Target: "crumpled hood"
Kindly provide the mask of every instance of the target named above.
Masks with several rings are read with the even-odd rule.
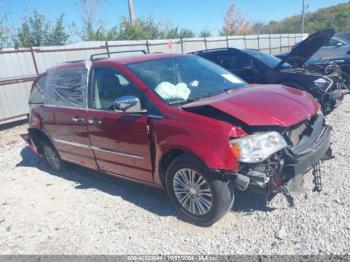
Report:
[[[224,93],[211,97],[206,98],[187,104],[183,106],[184,110],[204,106],[211,106],[219,110],[236,118],[250,126],[276,126],[289,127],[305,120],[315,115],[320,109],[320,105],[311,95],[306,92],[285,86],[281,85],[254,85],[253,87],[241,88]]]
[[[275,68],[280,68],[284,63],[288,63],[296,67],[302,67],[306,62],[308,60],[323,46],[324,46],[335,33],[334,29],[326,29],[314,33],[301,42],[295,45],[292,49],[287,55],[283,57],[281,62]]]

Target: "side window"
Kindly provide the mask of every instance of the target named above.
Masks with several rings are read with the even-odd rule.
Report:
[[[238,53],[230,53],[228,54],[224,54],[218,55],[219,64],[223,66],[225,68],[230,70],[239,69],[246,67],[252,66],[253,65],[253,61],[251,57],[247,55]]]
[[[338,43],[342,43],[334,39],[330,39],[328,43],[327,42],[326,46],[334,47],[338,45]]]
[[[140,99],[141,103],[144,109],[144,97],[141,90],[135,86],[121,74],[117,71],[113,69],[101,68],[95,68],[94,71],[93,76],[91,95],[90,107],[95,109],[108,110],[114,110],[114,100],[119,97],[130,95],[134,96]]]
[[[87,70],[84,65],[80,67],[73,67],[57,69],[54,69],[48,72],[46,83],[44,103],[50,105],[70,107],[86,108],[86,102],[87,80]]]
[[[44,102],[44,93],[45,87],[46,75],[43,75],[36,81],[32,89],[29,99],[29,104],[43,104]]]

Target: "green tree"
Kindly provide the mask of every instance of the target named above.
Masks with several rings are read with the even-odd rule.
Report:
[[[191,30],[187,28],[182,28],[177,27],[169,29],[168,30],[168,31],[165,38],[173,39],[178,38],[191,38],[195,36],[195,34]]]
[[[69,37],[69,34],[65,32],[65,28],[64,24],[63,15],[58,18],[52,27],[50,20],[49,22],[46,17],[35,10],[30,16],[25,18],[20,28],[18,28],[17,33],[14,38],[15,47],[45,46],[58,45],[64,45],[67,41]]]
[[[57,45],[57,46],[66,44],[69,38],[69,34],[66,32],[66,28],[64,22],[64,16],[62,13],[57,19],[55,25],[53,26],[49,35],[49,44],[52,45]]]
[[[305,32],[310,33],[319,30],[327,28],[334,28],[338,32],[346,32],[350,31],[350,3],[343,3],[337,5],[325,8],[320,9],[314,12],[306,13],[305,18]],[[271,21],[262,27],[262,33],[296,33],[301,32],[301,18],[300,14],[295,16],[288,17],[280,21]],[[252,27],[254,28],[257,24]]]
[[[150,17],[148,18],[140,18],[136,19],[133,23],[126,17],[122,17],[118,26],[114,27],[108,34],[108,38],[111,40],[132,40],[153,39],[157,39],[164,38],[166,32],[162,29],[162,25]]]
[[[6,24],[6,17],[1,15],[0,15],[0,48],[3,48],[8,46],[9,44],[9,33],[10,31]]]
[[[199,34],[200,37],[210,37],[211,35],[210,31],[208,30],[202,30]]]

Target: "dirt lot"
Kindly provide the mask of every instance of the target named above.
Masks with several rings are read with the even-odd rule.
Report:
[[[350,254],[350,149],[350,94],[344,102],[327,120],[333,127],[333,147],[336,158],[322,164],[323,174],[323,192],[313,194],[311,173],[307,175],[303,192],[295,195],[292,203],[279,194],[267,207],[263,197],[244,193],[238,194],[232,212],[228,213],[221,221],[209,228],[199,228],[178,220],[166,194],[158,190],[118,179],[77,167],[60,174],[53,173],[43,161],[26,147],[18,135],[26,131],[26,125],[0,131],[0,254],[206,254]]]

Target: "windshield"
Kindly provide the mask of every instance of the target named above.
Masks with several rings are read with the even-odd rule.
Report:
[[[211,62],[197,56],[178,56],[147,61],[131,63],[126,66],[131,70],[150,88],[163,100],[169,104],[185,103],[224,92],[233,89],[242,87],[247,85],[244,81],[217,65]]]
[[[275,68],[281,61],[281,59],[263,52],[261,52],[257,50],[246,49],[245,52],[254,57],[265,64],[271,68]],[[287,63],[286,62],[283,66],[285,67],[290,65]]]

